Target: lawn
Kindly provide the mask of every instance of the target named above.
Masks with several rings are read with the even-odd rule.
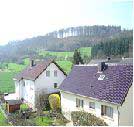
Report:
[[[9,125],[6,121],[6,119],[1,110],[0,108],[0,126],[9,126]]]
[[[51,126],[53,121],[51,118],[47,117],[36,117],[35,122],[36,120],[36,125],[39,126]]]
[[[57,64],[68,74],[70,72],[73,65],[73,63],[69,61],[56,61]]]
[[[15,87],[13,79],[12,79],[16,73],[14,72],[0,72],[0,92],[4,93],[5,92],[11,93],[14,92]]]

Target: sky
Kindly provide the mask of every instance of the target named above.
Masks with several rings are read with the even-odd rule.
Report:
[[[18,40],[22,40],[26,38],[29,38],[37,36],[45,35],[46,33],[61,29],[61,28],[65,28],[74,26],[95,25],[121,25],[122,28],[128,29],[132,29],[132,0],[0,0],[0,45],[2,45],[6,44],[11,41]]]

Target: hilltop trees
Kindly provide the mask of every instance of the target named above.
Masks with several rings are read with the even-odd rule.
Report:
[[[133,39],[132,35],[127,35],[123,36],[120,36],[116,38],[112,39],[109,39],[105,41],[95,45],[92,47],[92,51],[91,54],[92,58],[100,58],[108,56],[112,56],[116,57],[114,56],[123,57],[129,57],[132,52],[133,46]]]

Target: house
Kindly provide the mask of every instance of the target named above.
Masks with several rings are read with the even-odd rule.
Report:
[[[71,120],[71,115],[70,115],[72,111],[83,111],[91,113],[98,117],[102,119],[109,125],[113,126],[124,125],[124,126],[133,125],[133,90],[132,86],[133,72],[133,64],[105,64],[105,62],[101,62],[100,64],[82,65],[75,65],[73,68],[71,72],[59,87],[61,95],[61,108],[62,112],[67,119]]]
[[[133,62],[133,58],[123,58],[125,57],[119,58],[114,58],[114,59],[109,57],[106,59],[93,59],[88,63],[91,64],[99,64],[101,62],[109,63],[113,63],[126,64],[132,64]]]
[[[31,62],[31,65],[29,66],[21,72],[14,77],[13,79],[15,82],[15,89],[16,99],[21,99],[28,104],[31,108],[35,109],[37,101],[37,96],[42,93],[44,92],[46,94],[56,93],[60,91],[57,89],[65,78],[66,78],[66,74],[54,60],[47,60],[40,62],[36,64],[35,64],[33,60]]]

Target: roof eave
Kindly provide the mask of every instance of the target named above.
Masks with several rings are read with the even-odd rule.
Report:
[[[93,99],[94,100],[104,102],[113,104],[119,106],[121,106],[121,104],[116,103],[104,100],[102,100],[95,98],[86,96],[79,94],[74,93],[67,91],[59,89],[60,91],[71,94],[81,96],[85,98]]]

